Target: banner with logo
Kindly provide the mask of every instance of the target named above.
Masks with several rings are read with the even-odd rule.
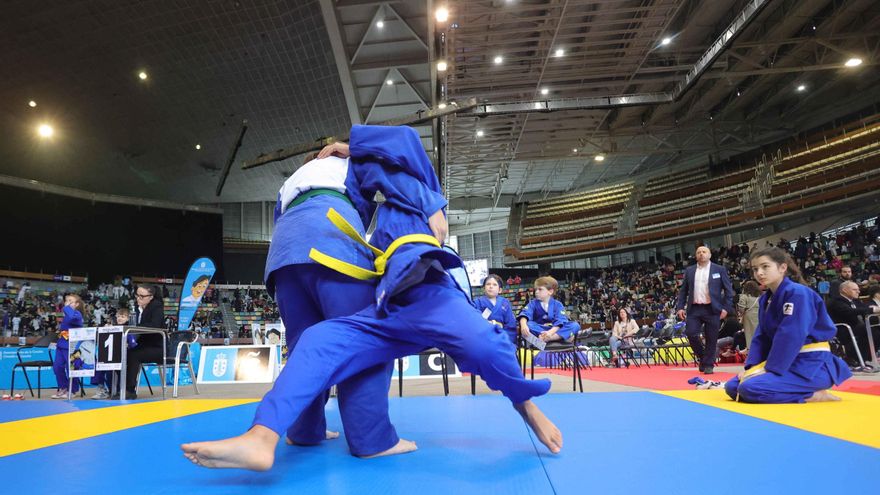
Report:
[[[274,345],[258,346],[251,345],[247,346],[202,346],[197,375],[199,384],[258,383],[272,383],[276,375],[276,367],[278,346]]]
[[[203,296],[208,287],[213,276],[216,270],[214,262],[208,257],[197,259],[190,268],[181,291],[178,312],[178,331],[184,331],[188,330],[192,319],[196,312]]]
[[[69,376],[73,378],[78,377],[91,377],[95,375],[96,353],[96,327],[84,327],[84,328],[69,329]]]
[[[442,376],[441,353],[436,354],[407,356],[402,359],[402,372],[404,379],[413,378],[429,378]],[[448,374],[451,377],[458,377],[462,376],[456,365],[450,356],[445,355]],[[394,360],[394,374],[395,378],[401,371],[398,367],[398,360]]]

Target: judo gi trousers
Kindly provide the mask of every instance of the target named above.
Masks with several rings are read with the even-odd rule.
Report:
[[[364,370],[397,358],[415,354],[427,348],[436,347],[450,355],[463,371],[479,374],[492,390],[499,390],[515,404],[549,392],[550,380],[525,380],[515,356],[514,348],[503,330],[485,320],[445,273],[429,270],[425,280],[395,296],[386,305],[386,313],[379,315],[373,304],[352,316],[325,321],[304,332],[282,373],[283,387],[275,386],[263,399],[257,409],[254,423],[276,430],[296,420],[316,397],[331,385],[345,380]]]
[[[834,385],[831,375],[823,370],[818,370],[812,379],[807,379],[789,371],[780,375],[770,372],[752,377],[741,383],[739,379],[735,377],[725,383],[725,391],[732,399],[736,400],[738,392],[740,402],[773,404],[784,403],[801,403],[818,391],[828,389]]]
[[[575,332],[580,330],[580,325],[577,323],[569,321],[559,328],[557,334],[564,340],[569,339],[573,334]],[[540,335],[543,332],[552,328],[552,324],[548,325],[542,325],[530,320],[527,323],[530,332],[536,336]]]
[[[291,382],[291,364],[296,362],[295,351],[305,329],[325,320],[351,315],[371,304],[375,291],[375,285],[353,279],[317,264],[296,264],[283,267],[272,273],[276,290],[276,299],[286,332],[286,342],[293,355],[268,395],[283,395],[292,387],[300,386]],[[393,361],[389,359],[383,362],[377,362],[338,384],[338,401],[346,439],[353,455],[366,456],[385,451],[398,443],[399,438],[388,416],[388,397]],[[286,431],[287,438],[300,445],[313,445],[325,440],[326,422],[324,410],[329,394],[330,383],[316,394],[300,415],[268,426],[281,436]],[[340,342],[338,351],[345,352],[348,343]],[[322,340],[321,332],[317,331],[315,337],[318,342]]]

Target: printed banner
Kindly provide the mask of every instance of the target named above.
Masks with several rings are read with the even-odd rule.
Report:
[[[96,335],[97,327],[85,327],[83,328],[69,329],[69,377],[91,377],[95,375],[96,352]]]
[[[178,331],[184,331],[188,330],[192,319],[211,280],[216,270],[214,262],[209,258],[198,258],[190,268],[186,277],[181,291],[178,312]]]
[[[413,378],[425,378],[438,377],[442,376],[441,358],[441,354],[437,353],[436,354],[407,356],[402,359],[403,364],[402,369],[404,379]],[[449,377],[458,377],[462,376],[456,365],[450,356],[446,355],[446,364]],[[394,360],[394,378],[399,374],[398,364],[398,360]]]
[[[202,346],[197,375],[199,384],[205,383],[214,384],[243,383],[269,383],[274,382],[278,348],[275,344],[265,346]]]

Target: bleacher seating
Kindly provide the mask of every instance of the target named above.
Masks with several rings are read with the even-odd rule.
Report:
[[[638,214],[633,235],[619,236],[615,230],[627,198],[621,198],[623,191],[632,191],[633,182],[626,182],[579,194],[584,198],[580,203],[571,195],[529,205],[523,220],[519,247],[505,249],[505,254],[514,256],[518,260],[539,260],[592,252],[627,245],[633,245],[745,224],[874,192],[880,187],[880,115],[858,121],[858,126],[846,124],[831,132],[809,137],[814,142],[794,141],[780,145],[779,158],[771,163],[771,183],[761,208],[745,210],[742,204],[744,192],[755,177],[755,170],[750,166],[731,168],[722,175],[712,176],[707,166],[648,180],[638,204]]]

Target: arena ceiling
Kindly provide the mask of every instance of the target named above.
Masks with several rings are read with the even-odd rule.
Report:
[[[540,197],[726,157],[880,100],[880,3],[870,0],[465,0],[169,1],[47,1],[6,1],[0,24],[0,103],[0,174],[100,192],[195,203],[273,200],[281,182],[301,161],[296,158],[245,171],[234,165],[221,197],[213,196],[220,171],[246,118],[249,126],[236,161],[343,132],[353,123],[375,123],[476,98],[480,106],[418,127],[426,148],[436,160],[459,222],[501,218],[512,201]],[[56,132],[49,140],[35,135],[36,127],[49,122]],[[439,6],[449,9],[449,19],[437,22],[434,13]],[[857,68],[844,66],[852,57],[863,60]]]

